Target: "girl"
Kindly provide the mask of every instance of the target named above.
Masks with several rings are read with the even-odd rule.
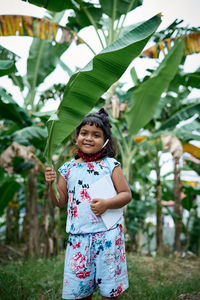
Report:
[[[119,219],[118,221],[111,229],[107,230],[100,216],[108,209],[120,208],[126,205],[131,199],[131,193],[128,185],[124,177],[119,163],[113,158],[115,154],[108,115],[103,108],[99,112],[90,114],[85,117],[80,125],[76,128],[75,135],[76,142],[78,149],[75,159],[65,163],[59,169],[59,181],[57,187],[60,196],[57,200],[52,188],[52,182],[56,180],[56,174],[53,168],[46,168],[45,177],[50,186],[50,191],[53,202],[59,207],[64,207],[68,201],[68,213],[66,230],[69,234],[68,244],[66,252],[64,273],[63,290],[62,297],[65,299],[80,299],[91,300],[95,288],[99,289],[103,300],[110,299],[118,299],[118,295],[128,288],[128,282],[126,262],[123,230],[122,226],[123,218]],[[108,174],[110,174],[117,193],[117,195],[108,199],[100,199],[102,198],[91,199],[88,194],[87,190],[91,184]]]

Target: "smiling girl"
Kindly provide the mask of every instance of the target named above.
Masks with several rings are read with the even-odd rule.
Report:
[[[131,193],[128,185],[123,175],[119,162],[114,159],[115,154],[115,150],[111,133],[111,126],[109,121],[107,112],[103,109],[98,112],[87,115],[76,129],[75,133],[78,150],[75,158],[61,166],[58,171],[60,172],[57,188],[61,198],[57,199],[52,188],[52,182],[56,180],[56,174],[53,168],[47,168],[45,174],[46,181],[49,183],[51,196],[54,204],[60,207],[64,207],[68,202],[68,212],[66,230],[69,236],[65,259],[65,265],[62,297],[65,299],[80,299],[91,300],[94,290],[98,288],[102,296],[102,300],[111,299],[118,299],[118,295],[128,288],[128,281],[123,230],[123,217],[120,218],[115,225],[108,230],[105,226],[100,216],[108,209],[114,209],[124,207],[131,199]],[[108,199],[97,198],[92,200],[87,191],[92,183],[96,182],[107,174],[111,176],[117,195]]]

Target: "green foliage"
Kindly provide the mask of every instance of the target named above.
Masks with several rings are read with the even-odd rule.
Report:
[[[199,256],[200,254],[200,217],[196,214],[195,214],[192,221],[192,225],[190,229],[189,242],[189,250],[193,252],[194,253]]]
[[[0,88],[0,117],[3,119],[12,120],[12,121],[17,123],[19,127],[29,126],[33,124],[33,122],[31,118],[29,116],[24,110],[24,109],[19,106],[6,91],[2,88]]]
[[[141,51],[152,34],[156,29],[160,23],[160,16],[156,16],[140,25],[112,44],[97,55],[94,58],[85,68],[71,77],[67,85],[62,102],[61,102],[56,115],[52,116],[49,121],[48,130],[49,134],[47,148],[47,156],[48,164],[51,165],[51,157],[57,147],[62,141],[65,138],[71,133],[80,122],[84,115],[90,111],[97,102],[101,95],[115,82],[119,79],[130,63]]]
[[[156,71],[152,75],[152,76],[141,84],[133,93],[131,100],[131,107],[127,114],[127,121],[129,126],[129,132],[133,135],[137,133],[139,129],[145,126],[153,117],[156,110],[157,105],[160,99],[161,95],[167,88],[170,82],[173,78],[177,70],[183,55],[183,44],[180,39],[169,52],[164,59]]]
[[[47,1],[39,0],[32,0],[26,1],[28,0],[22,0],[22,1],[28,2],[35,5],[46,8],[47,9],[51,11],[53,11],[57,12],[61,11],[65,9],[69,9],[73,8],[72,2],[69,0],[64,0],[66,1],[61,0],[57,0],[55,3],[55,0],[45,0]]]
[[[121,15],[125,14],[125,15],[130,11],[141,5],[142,5],[143,0],[135,0],[137,1],[130,0],[126,1],[122,0],[119,0],[115,1],[115,5],[112,1],[103,0],[98,1],[100,2],[103,12],[104,13],[111,18],[115,19],[119,19]],[[115,8],[113,11],[113,7]]]
[[[0,77],[6,75],[7,75],[11,73],[15,72],[16,69],[15,66],[14,62],[7,60],[0,60]]]
[[[55,68],[57,64],[57,58],[59,58],[69,46],[67,43],[57,44],[53,45],[51,42],[39,39],[40,38],[34,38],[29,51],[29,56],[27,62],[27,80],[31,89],[32,89],[40,85],[45,79]]]
[[[133,255],[127,252],[127,260],[129,280],[129,287],[120,297],[120,299],[129,300],[137,299],[142,300],[167,300],[176,299],[180,294],[191,293],[195,293],[199,292],[199,281],[200,277],[199,268],[200,263],[198,259],[192,260],[144,257]],[[21,260],[17,262],[7,263],[2,264],[0,275],[0,292],[2,300],[38,300],[42,299],[47,300],[51,299],[56,300],[61,299],[64,259],[64,255],[55,258],[32,260],[25,261]],[[94,292],[93,300],[101,300],[100,292]]]
[[[42,151],[44,151],[46,139],[47,139],[47,129],[45,128],[41,128],[38,126],[29,126],[17,131],[12,135],[13,141],[15,141],[22,145],[27,146],[33,145],[36,149],[38,149]]]
[[[1,197],[0,202],[0,217],[3,213],[5,208],[12,199],[16,192],[18,192],[19,188],[20,188],[20,184],[15,180],[14,176],[6,176],[1,182],[0,189],[0,193]]]
[[[200,111],[200,103],[192,105],[191,105],[185,108],[184,108],[173,115],[159,127],[159,130],[170,129],[174,128],[178,123],[184,120],[186,120],[193,116],[194,116],[195,113],[199,113],[197,112]]]

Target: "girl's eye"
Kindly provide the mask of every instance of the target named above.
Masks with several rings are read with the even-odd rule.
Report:
[[[87,134],[84,132],[79,133],[83,136],[85,136]]]
[[[93,135],[97,138],[99,138],[101,136],[98,134]]]

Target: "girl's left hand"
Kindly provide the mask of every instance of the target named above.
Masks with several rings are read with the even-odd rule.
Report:
[[[107,209],[106,203],[106,199],[96,198],[94,199],[92,199],[91,204],[91,208],[93,212],[94,212],[96,216],[99,216],[104,213]]]

